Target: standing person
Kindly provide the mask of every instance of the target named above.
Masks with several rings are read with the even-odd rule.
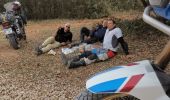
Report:
[[[107,29],[105,35],[103,43],[103,47],[101,48],[96,48],[90,51],[85,51],[77,58],[72,60],[67,63],[68,68],[76,68],[80,66],[85,66],[97,61],[104,61],[111,58],[115,57],[117,55],[117,51],[119,47],[119,44],[121,44],[124,49],[127,53],[128,55],[128,47],[126,43],[127,42],[124,42],[123,36],[122,32],[120,28],[116,27],[116,23],[115,23],[114,19],[108,19],[107,25]]]
[[[5,5],[4,3],[4,8],[5,8],[7,12],[14,12],[12,13],[16,16],[20,16],[23,21],[23,22],[26,26],[27,22],[27,18],[22,7],[21,3],[19,1],[15,0],[16,1],[6,3]]]
[[[56,33],[55,36],[52,36],[48,38],[39,46],[37,51],[37,55],[39,55],[49,51],[52,49],[62,46],[66,45],[72,42],[72,32],[70,30],[70,25],[71,24],[67,23],[63,26],[65,27],[60,27]]]
[[[21,17],[25,25],[27,24],[27,18],[22,7],[20,2],[18,1],[14,1],[13,4],[13,9],[15,12],[15,14]]]

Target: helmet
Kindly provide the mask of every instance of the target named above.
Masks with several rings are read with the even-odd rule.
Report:
[[[21,6],[21,3],[17,1],[14,1],[13,4],[20,6]]]
[[[17,1],[14,1],[13,4],[13,10],[16,11],[20,10],[21,6],[21,3]]]

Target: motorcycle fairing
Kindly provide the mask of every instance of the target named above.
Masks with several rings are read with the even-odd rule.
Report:
[[[86,88],[91,92],[96,94],[105,93],[126,93],[134,96],[142,100],[169,100],[170,98],[168,98],[163,89],[152,67],[149,61],[147,60],[143,60],[145,61],[141,61],[130,64],[132,66],[122,66],[114,67],[110,69],[99,73],[89,79],[86,84]]]

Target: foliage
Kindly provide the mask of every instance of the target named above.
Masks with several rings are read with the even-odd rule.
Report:
[[[117,24],[117,26],[121,28],[123,31],[124,35],[137,35],[141,36],[141,33],[144,34],[148,33],[153,34],[161,35],[163,33],[153,27],[144,22],[143,19],[139,18],[138,18],[131,20],[126,20],[128,19],[124,20],[115,18],[115,20]]]
[[[28,16],[28,19],[45,19],[64,18],[99,18],[111,15],[112,11],[118,11],[136,9],[134,10],[138,9],[138,10],[142,8],[141,4],[140,4],[139,0],[126,0],[128,1],[122,0],[21,0],[19,1],[23,3],[22,4],[27,16]],[[3,6],[3,4],[11,0],[1,0],[0,5],[0,10],[1,12],[4,11]]]

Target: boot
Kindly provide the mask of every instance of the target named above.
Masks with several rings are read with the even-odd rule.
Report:
[[[37,52],[37,56],[38,56],[42,54],[43,54],[43,52],[40,48]]]
[[[44,53],[43,52],[41,49],[37,48],[36,51],[36,55],[38,56]]]
[[[86,66],[85,61],[83,60],[79,60],[81,61],[75,61],[77,62],[71,61],[69,61],[67,65],[69,69],[74,68],[76,68],[80,66]]]
[[[61,51],[61,60],[64,65],[67,65],[69,60],[72,61],[74,61],[75,62],[80,60],[81,59],[77,57],[70,59],[63,53]]]

